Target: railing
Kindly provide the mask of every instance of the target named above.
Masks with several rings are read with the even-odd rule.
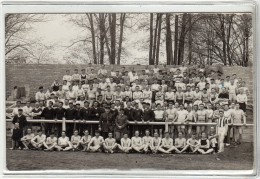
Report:
[[[27,119],[27,122],[30,123],[61,123],[62,125],[62,130],[66,130],[66,123],[83,124],[99,124],[99,121],[83,120],[67,120],[64,118],[61,120],[54,120],[44,119]],[[140,122],[128,121],[128,124],[133,125],[151,125],[151,127],[157,125],[164,125],[165,127],[169,125],[177,125],[196,126],[216,126],[216,123],[201,123],[191,122],[187,123],[177,122]],[[232,127],[239,126],[243,126],[247,127],[250,126],[254,126],[254,124],[228,124],[227,138],[229,142],[230,140],[230,130]],[[6,122],[12,122],[12,119],[6,119]]]

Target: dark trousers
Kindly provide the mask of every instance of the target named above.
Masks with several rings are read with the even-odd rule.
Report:
[[[239,108],[243,110],[245,113],[246,111],[246,103],[239,103]]]

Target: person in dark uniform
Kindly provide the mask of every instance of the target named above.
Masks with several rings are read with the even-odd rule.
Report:
[[[45,119],[52,120],[54,119],[54,116],[55,112],[53,107],[53,103],[54,102],[50,101],[49,100],[48,107],[45,107],[42,112],[41,116]],[[45,134],[48,135],[50,134],[52,130],[53,124],[49,123],[45,123],[44,127],[45,129]]]
[[[132,121],[132,117],[131,116],[133,108],[131,106],[131,102],[129,101],[127,102],[126,103],[126,109],[125,107],[124,112],[127,117],[128,121]],[[133,125],[128,125],[128,130],[131,136],[135,135],[134,134],[133,132],[134,130]]]
[[[27,125],[27,121],[25,116],[23,114],[23,109],[18,109],[18,115],[15,115],[12,121],[13,124],[18,123],[19,125],[19,130],[20,128],[23,132],[24,133],[26,129]]]
[[[78,103],[76,103],[76,108],[75,109],[76,111],[75,116],[75,120],[79,122],[81,119],[81,111],[80,104]],[[76,123],[74,124],[75,128],[74,131],[77,130],[78,130],[79,133],[82,133],[82,131],[79,131],[80,127],[79,128],[80,124],[81,123]]]
[[[198,150],[197,151],[202,154],[206,154],[213,153],[214,151],[214,149],[210,147],[210,143],[207,137],[207,136],[206,132],[202,132],[201,136],[202,136],[200,140],[199,138],[199,143],[200,145]]]
[[[69,103],[69,107],[70,108],[66,109],[65,116],[66,120],[71,120],[75,121],[76,117],[76,111],[72,102]],[[66,131],[68,132],[66,132],[69,137],[71,137],[73,134],[74,128],[74,124],[72,123],[66,123]]]
[[[153,110],[151,110],[149,106],[151,105],[148,103],[144,103],[143,119],[144,122],[147,123],[151,122],[155,120],[155,114]],[[148,129],[149,131],[153,131],[151,127],[151,125],[142,125],[141,127],[141,131],[143,131],[143,133]]]
[[[139,104],[137,103],[136,102],[134,106],[136,107],[133,109],[132,108],[131,117],[131,121],[137,122],[141,122],[143,119],[143,111],[139,108]],[[135,130],[136,132],[137,130],[141,132],[139,133],[142,133],[142,131],[140,131],[141,127],[142,126],[138,126],[137,124],[133,126],[133,132],[132,130],[133,134]]]
[[[81,83],[82,85],[84,81],[85,82],[87,77],[85,73],[86,71],[87,70],[83,69],[81,71],[82,75],[81,73],[80,78]]]
[[[113,133],[114,132],[115,122],[115,118],[114,113],[112,113],[109,107],[110,106],[105,106],[105,112],[101,114],[100,118],[99,119],[99,130],[100,130],[103,137],[106,138],[108,137],[108,133],[111,132]]]
[[[120,109],[119,113],[115,120],[115,138],[118,143],[119,143],[121,139],[125,133],[128,133],[127,128],[127,126],[128,122],[127,117],[124,113],[124,109]]]
[[[63,108],[63,102],[59,102],[59,106],[58,107],[54,109],[54,119],[58,120],[62,120],[65,116],[65,112],[67,111]],[[60,135],[62,130],[62,124],[60,123],[56,124],[55,122],[54,127],[54,132],[56,136]]]
[[[10,148],[10,150],[19,149],[21,146],[21,139],[23,136],[23,130],[19,127],[19,123],[17,122],[14,123],[14,128],[12,130],[12,148]]]
[[[82,122],[82,124],[80,124],[79,129],[83,134],[85,130],[91,131],[91,126],[86,124],[85,122],[86,120],[90,120],[91,116],[90,117],[91,109],[89,106],[89,102],[87,101],[84,102],[84,107],[80,110],[80,114]]]
[[[99,121],[100,116],[104,111],[104,109],[103,108],[99,108],[98,105],[99,105],[97,101],[94,101],[93,106],[91,109],[90,116],[90,120],[97,121]],[[94,134],[94,131],[98,130],[98,125],[94,124],[92,124],[91,127],[91,134]]]

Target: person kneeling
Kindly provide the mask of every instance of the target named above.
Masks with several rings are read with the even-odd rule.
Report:
[[[112,132],[109,132],[108,134],[108,138],[106,138],[104,143],[103,144],[104,149],[106,153],[111,152],[109,153],[114,153],[114,151],[118,146],[118,145],[115,140],[116,139],[112,138]]]
[[[47,137],[46,141],[43,142],[43,144],[46,149],[43,150],[47,151],[53,151],[55,147],[57,144],[57,139],[54,134],[54,132],[51,132],[49,137]]]
[[[63,131],[62,130],[61,137],[59,137],[58,142],[58,144],[54,147],[57,148],[58,151],[68,151],[72,149],[73,148],[71,142],[70,143],[68,136],[67,138],[66,133],[67,132]]]
[[[202,132],[202,136],[200,140],[199,138],[199,146],[200,144],[198,151],[198,152],[202,154],[206,154],[213,153],[214,149],[212,148],[210,148],[210,143],[206,135],[206,132]]]
[[[101,134],[100,133],[97,129],[95,132],[95,135],[91,140],[88,145],[88,149],[86,149],[92,152],[102,152],[102,148],[104,141],[103,137],[99,135]]]
[[[123,138],[121,138],[121,145],[118,145],[119,149],[123,152],[126,153],[130,153],[128,152],[132,149],[131,146],[131,139],[128,138],[128,134],[126,132],[123,136]]]
[[[38,135],[36,135],[33,139],[32,137],[31,143],[33,147],[33,149],[40,150],[42,149],[44,141],[46,140],[46,135],[43,134],[41,130],[39,130],[37,131]]]

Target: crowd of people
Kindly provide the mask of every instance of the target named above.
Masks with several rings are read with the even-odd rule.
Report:
[[[186,67],[170,68],[166,65],[160,68],[156,66],[147,66],[140,71],[135,71],[134,67],[130,67],[129,72],[123,65],[119,71],[112,68],[109,72],[104,64],[97,72],[91,65],[86,69],[82,69],[80,74],[76,68],[73,74],[67,69],[61,85],[56,78],[51,86],[45,91],[42,85],[35,96],[35,100],[26,102],[26,106],[22,106],[21,101],[16,101],[16,106],[13,110],[13,144],[12,149],[19,148],[29,149],[62,150],[103,151],[107,152],[122,151],[127,153],[131,151],[140,152],[169,153],[198,152],[203,154],[224,151],[224,143],[229,143],[225,140],[229,124],[232,127],[232,136],[235,145],[239,145],[242,137],[242,126],[232,126],[234,124],[246,124],[246,108],[249,91],[246,86],[246,82],[235,74],[231,76],[223,76],[221,70],[208,69],[202,66],[196,67]],[[44,119],[55,120],[54,123],[28,123],[27,119]],[[66,131],[62,131],[62,124],[55,121],[64,119],[73,121],[73,123],[66,123]],[[88,120],[99,121],[99,124],[87,124]],[[149,122],[162,122],[164,125],[150,125]],[[214,125],[195,125],[195,123],[214,123]],[[129,125],[129,121],[134,122]],[[128,136],[132,136],[131,140]]]

